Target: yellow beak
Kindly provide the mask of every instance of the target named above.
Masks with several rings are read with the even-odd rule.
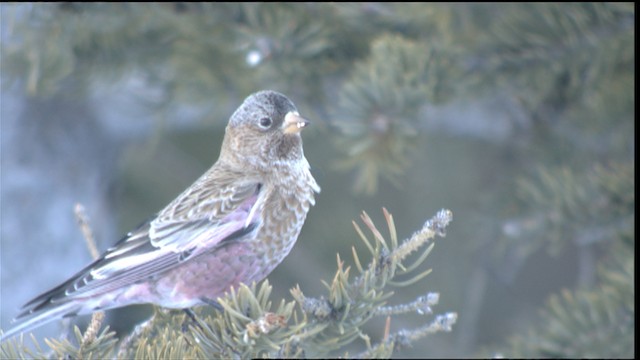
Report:
[[[290,112],[286,114],[282,127],[284,134],[293,134],[298,133],[305,127],[311,123],[302,117],[296,112]]]

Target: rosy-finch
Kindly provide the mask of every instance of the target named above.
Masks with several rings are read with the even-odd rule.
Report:
[[[219,158],[214,165],[164,209],[129,233],[99,258],[63,283],[28,302],[16,318],[23,321],[3,335],[3,339],[56,319],[134,304],[150,303],[169,308],[186,308],[212,302],[233,286],[262,280],[287,256],[296,241],[309,209],[314,203],[314,192],[321,191],[309,170],[309,164],[304,156],[300,132],[309,122],[300,116],[295,106],[286,96],[274,91],[261,91],[249,96],[232,115],[226,128]]]

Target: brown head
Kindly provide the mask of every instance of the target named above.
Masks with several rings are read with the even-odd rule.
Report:
[[[230,160],[239,165],[267,171],[277,163],[298,161],[304,158],[300,131],[310,123],[301,117],[292,101],[282,94],[274,91],[264,90],[253,94],[246,98],[241,106],[233,113],[225,130],[225,136],[219,160]]]

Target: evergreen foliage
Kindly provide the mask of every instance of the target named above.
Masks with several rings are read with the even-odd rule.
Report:
[[[428,142],[484,141],[498,148],[509,168],[482,161],[483,157],[465,153],[467,171],[487,167],[481,188],[463,195],[474,200],[464,202],[468,239],[460,239],[455,270],[446,282],[465,303],[456,332],[463,332],[446,356],[477,355],[476,343],[483,342],[484,353],[526,357],[634,357],[635,147],[635,9],[634,3],[433,4],[373,3],[264,4],[210,3],[55,3],[2,6],[2,90],[19,88],[32,98],[81,97],[102,83],[121,84],[123,79],[143,83],[141,100],[161,114],[181,106],[196,107],[221,126],[241,98],[257,89],[272,88],[290,95],[310,119],[320,119],[318,130],[327,140],[320,150],[337,155],[326,164],[352,176],[353,194],[379,195],[384,188],[401,202],[414,197],[417,204],[396,218],[414,219],[434,192],[423,191],[423,178],[449,170],[450,149],[421,156]],[[422,251],[414,265],[404,264],[394,232],[386,239],[364,218],[376,241],[364,240],[373,260],[366,266],[356,254],[353,268],[338,260],[338,269],[325,297],[309,298],[298,288],[292,290],[293,301],[271,304],[269,283],[238,288],[223,300],[224,314],[197,310],[195,322],[184,315],[157,311],[151,320],[117,346],[112,332],[103,329],[88,348],[77,331],[75,342],[50,342],[55,351],[27,349],[21,340],[2,344],[3,357],[15,358],[69,355],[78,358],[109,356],[193,358],[215,353],[225,357],[299,357],[334,356],[389,357],[397,350],[434,331],[448,330],[454,318],[445,314],[418,328],[387,333],[382,340],[372,341],[362,328],[369,319],[414,312],[429,313],[438,296],[428,294],[398,306],[387,305],[390,284],[407,285],[427,273],[414,274],[430,250]],[[502,313],[506,302],[494,298],[486,283],[494,277],[510,291],[538,286],[522,282],[524,269],[542,258],[569,264],[562,270],[576,276],[576,283],[554,288],[538,315],[488,326],[484,317]],[[345,345],[360,339],[367,345],[360,353],[347,355]],[[452,107],[453,116],[443,120],[434,115],[433,109]],[[504,126],[506,136],[483,136],[480,119],[492,135]],[[474,117],[479,102],[489,109],[489,116]],[[444,165],[429,168],[426,157]],[[482,175],[453,173],[460,179]],[[322,239],[344,237],[323,232]],[[515,305],[518,315],[528,307]],[[501,124],[500,111],[509,113]]]
[[[26,347],[23,339],[9,340],[1,345],[3,358],[46,358],[51,354],[57,358],[96,359],[111,357],[115,354],[121,359],[174,358],[313,358],[340,356],[351,357],[343,348],[358,340],[364,340],[365,351],[354,356],[370,358],[390,357],[395,350],[435,332],[450,331],[457,318],[456,313],[447,313],[437,316],[429,323],[418,329],[403,329],[393,334],[389,333],[389,321],[396,315],[416,312],[422,315],[430,315],[439,298],[435,293],[428,294],[411,303],[386,307],[386,303],[394,294],[386,289],[390,285],[405,286],[421,279],[431,271],[413,274],[425,260],[432,249],[434,236],[444,236],[446,227],[452,219],[452,212],[443,209],[408,239],[399,244],[393,219],[385,208],[384,212],[390,236],[386,240],[365,212],[361,217],[373,237],[373,241],[368,238],[354,221],[355,228],[371,254],[370,263],[364,268],[354,246],[353,257],[359,275],[350,280],[350,267],[346,267],[338,254],[338,269],[331,283],[325,283],[328,291],[326,297],[314,298],[305,296],[299,286],[291,290],[294,301],[287,302],[283,300],[275,307],[270,297],[271,287],[267,281],[249,286],[243,284],[237,289],[233,289],[218,301],[224,311],[206,313],[200,308],[192,318],[179,311],[156,310],[152,318],[139,326],[118,345],[113,333],[106,329],[97,335],[97,329],[90,327],[84,335],[75,327],[75,341],[63,340],[45,340],[50,350],[43,350],[38,343],[35,352]],[[363,325],[376,316],[387,316],[386,336],[373,345],[369,336],[363,332]],[[407,257],[427,244],[432,243],[412,264],[406,264]],[[410,277],[402,282],[395,281],[396,274]]]
[[[508,356],[515,357],[568,358],[576,357],[591,358],[634,358],[635,333],[629,330],[635,327],[634,294],[634,259],[625,254],[633,250],[633,239],[628,234],[612,248],[604,263],[599,269],[600,281],[596,287],[576,291],[562,290],[559,294],[551,296],[543,311],[541,324],[525,335],[514,337],[511,341]]]

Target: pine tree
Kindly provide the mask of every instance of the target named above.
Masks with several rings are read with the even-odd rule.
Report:
[[[139,195],[154,200],[161,197],[143,184],[152,181],[163,187],[160,176],[139,179],[143,164],[150,173],[161,172],[154,157],[171,160],[169,167],[191,173],[200,152],[210,161],[211,134],[219,133],[230,112],[246,94],[269,87],[290,95],[316,128],[305,141],[305,150],[324,190],[305,227],[317,258],[349,251],[351,234],[339,225],[367,206],[393,208],[401,232],[424,220],[426,208],[445,206],[456,211],[455,241],[443,243],[439,257],[430,256],[445,307],[461,314],[448,338],[422,337],[433,329],[447,330],[452,318],[444,315],[421,327],[397,316],[428,308],[434,297],[413,294],[414,287],[401,287],[390,306],[381,287],[373,295],[361,292],[364,283],[385,286],[402,266],[366,280],[367,265],[355,259],[350,268],[341,260],[325,297],[310,297],[295,289],[283,303],[271,304],[269,294],[276,281],[239,288],[225,298],[225,313],[196,312],[196,319],[155,310],[153,318],[118,346],[112,331],[102,330],[83,348],[83,332],[72,342],[49,343],[57,356],[89,357],[112,356],[197,357],[213,351],[225,356],[340,356],[423,356],[634,357],[634,204],[635,7],[633,3],[528,4],[403,4],[397,3],[319,4],[230,4],[174,3],[152,4],[66,3],[21,5],[2,3],[2,97],[25,96],[29,108],[46,109],[41,121],[14,116],[3,100],[3,133],[19,134],[21,142],[3,134],[3,178],[20,172],[7,167],[45,159],[66,144],[79,144],[74,153],[89,155],[95,135],[106,148],[135,147],[123,165],[99,153],[82,165],[74,161],[59,178],[54,196],[70,196],[79,174],[93,174],[97,163],[110,175],[122,168],[138,170],[124,176]],[[107,125],[97,116],[83,116],[58,124],[59,115],[46,110],[76,102],[109,107],[110,94],[122,92],[153,115],[150,127],[142,116]],[[25,181],[3,181],[3,208],[5,215],[29,204],[29,196],[16,197]],[[366,243],[374,264],[391,255],[396,235]],[[84,177],[90,184],[87,197],[107,200],[102,173]],[[28,356],[20,342],[3,345],[3,356]],[[167,132],[182,150],[158,150]],[[193,141],[204,128],[208,147],[197,148]],[[377,311],[355,314],[349,304],[363,304]],[[3,228],[3,253],[16,242]],[[393,319],[381,326],[375,316]],[[356,339],[363,347],[343,347]],[[376,235],[372,221],[364,223]]]

